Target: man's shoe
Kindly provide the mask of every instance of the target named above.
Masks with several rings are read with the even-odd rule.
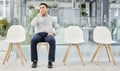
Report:
[[[36,68],[37,66],[37,62],[33,62],[32,67],[32,68]]]
[[[48,62],[48,68],[53,68],[53,66],[52,62]]]

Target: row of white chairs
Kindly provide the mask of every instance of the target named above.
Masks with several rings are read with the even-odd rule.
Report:
[[[109,63],[111,61],[110,58],[110,56],[112,60],[115,65],[116,65],[116,62],[113,54],[112,51],[110,44],[112,43],[116,43],[116,42],[112,40],[112,38],[110,30],[106,27],[102,26],[99,26],[95,28],[93,32],[93,39],[97,44],[98,42],[98,46],[91,60],[92,63],[94,59],[97,53],[98,53],[98,58],[96,63],[97,65],[100,59],[100,55],[103,47],[101,46],[105,45],[106,46],[107,56],[108,54]],[[84,60],[83,62],[82,54],[80,50],[80,43],[86,42],[84,40],[84,36],[86,35],[83,35],[83,32],[80,27],[76,26],[69,26],[66,30],[65,32],[64,41],[69,43],[69,47],[67,49],[66,53],[64,57],[64,61],[63,59],[64,64],[66,64],[66,61],[69,53],[72,46],[72,44],[76,44],[77,49],[82,63],[84,66]]]
[[[24,41],[25,41],[25,30],[23,26],[19,25],[12,25],[8,30],[7,35],[5,41],[9,43],[9,46],[3,62],[4,65],[6,61],[7,62],[10,56],[10,54],[13,48],[13,44],[16,44],[18,49],[18,53],[21,61],[23,65],[26,60],[27,62],[27,60],[24,55],[22,51],[20,43]],[[109,61],[111,61],[110,58],[110,56],[114,64],[116,64],[114,56],[112,52],[112,50],[110,46],[111,43],[115,43],[116,42],[112,40],[111,33],[107,27],[99,26],[100,27],[96,27],[94,30],[93,35],[93,40],[98,43],[98,47],[95,52],[91,60],[92,63],[95,57],[99,50],[98,58],[96,64],[98,64],[100,57],[100,56],[102,49],[102,45],[105,45],[106,47],[106,49],[108,56]],[[64,39],[65,42],[69,43],[69,47],[67,48],[63,61],[65,65],[67,60],[68,55],[70,52],[70,50],[72,46],[72,44],[75,44],[77,48],[82,64],[84,65],[84,62],[80,48],[80,43],[85,42],[84,39],[84,38],[83,32],[80,27],[76,26],[69,26],[66,30],[65,32]],[[47,45],[47,50],[49,51],[49,46],[48,42],[47,44],[45,42],[46,47]]]

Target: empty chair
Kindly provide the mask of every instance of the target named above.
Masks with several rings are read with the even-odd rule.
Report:
[[[111,43],[115,43],[115,41],[112,40],[111,33],[107,27],[103,27],[103,26],[97,27],[94,29],[94,32],[93,32],[93,39],[96,43],[98,43],[98,48],[96,50],[91,60],[92,63],[97,53],[98,53],[98,58],[96,64],[98,64],[99,61],[100,60],[100,55],[103,47],[102,47],[104,45],[106,46],[106,51],[107,51],[108,58],[110,62],[110,56],[112,58],[112,60],[115,65],[117,63],[115,61],[114,55],[113,56],[112,50],[110,46]],[[98,52],[99,52],[99,53]]]
[[[4,59],[3,64],[5,64],[6,60],[7,62],[10,56],[10,54],[13,48],[13,44],[17,44],[16,45],[18,49],[18,52],[20,59],[22,63],[23,64],[24,64],[23,59],[26,61],[27,61],[25,58],[25,56],[23,54],[20,43],[24,41],[25,41],[25,30],[23,26],[19,25],[12,25],[8,30],[7,35],[5,41],[9,43],[9,46],[6,54]]]
[[[64,64],[66,64],[66,62],[68,55],[70,52],[70,50],[72,46],[72,44],[75,44],[77,48],[77,50],[79,54],[82,64],[84,64],[83,58],[82,57],[82,53],[81,52],[79,43],[85,42],[84,41],[83,37],[83,33],[81,29],[77,26],[69,26],[66,30],[65,32],[64,39],[65,42],[69,43],[69,45],[66,51],[66,53],[63,60]]]

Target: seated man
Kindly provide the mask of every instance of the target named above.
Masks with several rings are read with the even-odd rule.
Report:
[[[52,62],[56,61],[55,60],[55,54],[56,44],[54,36],[58,33],[60,28],[57,22],[54,20],[53,19],[50,15],[47,14],[48,9],[48,5],[44,3],[41,3],[40,6],[40,10],[39,8],[40,12],[40,14],[39,12],[33,20],[32,19],[31,26],[32,24],[35,28],[35,33],[32,38],[31,41],[31,61],[33,62],[32,67],[32,68],[36,68],[37,66],[38,59],[37,48],[37,43],[42,42],[48,42],[50,47],[49,49],[48,62],[48,68],[53,68],[53,66]],[[55,30],[55,32],[53,32],[53,27]]]

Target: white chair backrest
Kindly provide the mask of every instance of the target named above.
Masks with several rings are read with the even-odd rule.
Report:
[[[99,26],[100,27],[96,27],[94,30],[93,35],[93,40],[98,43],[110,43],[112,40],[111,33],[109,29],[107,27]]]
[[[64,41],[70,43],[76,43],[74,44],[84,42],[83,33],[83,31],[81,30],[82,29],[77,26],[70,26],[65,30]]]
[[[52,18],[55,22],[59,22],[57,20],[57,16],[52,16]]]
[[[52,16],[52,18],[55,22],[59,22],[57,20],[57,17],[56,16]],[[55,32],[55,28],[53,28],[53,32]]]
[[[14,43],[21,42],[23,42],[25,39],[25,30],[23,26],[19,25],[12,25],[8,30],[6,38],[6,41]]]

